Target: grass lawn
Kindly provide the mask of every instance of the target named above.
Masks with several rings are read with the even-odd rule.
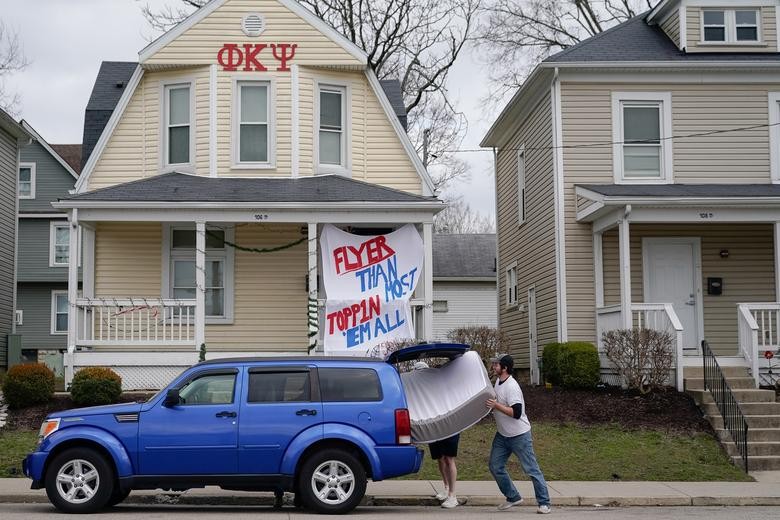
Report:
[[[744,472],[732,465],[716,440],[706,433],[673,433],[655,430],[625,430],[617,426],[584,426],[537,422],[532,424],[536,455],[547,480],[576,480],[607,481],[617,479],[627,481],[753,481]],[[487,466],[495,427],[491,421],[485,421],[462,433],[457,461],[459,480],[493,480]],[[423,466],[418,474],[402,478],[409,479],[440,479],[436,464],[427,452]],[[514,455],[507,466],[512,477],[519,480],[527,480]]]
[[[23,477],[22,470],[22,460],[28,453],[34,449],[38,435],[38,431],[18,431],[0,430],[0,478],[15,477]]]

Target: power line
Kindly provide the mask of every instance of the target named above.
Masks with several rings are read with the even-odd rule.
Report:
[[[627,141],[608,141],[566,145],[535,147],[509,148],[500,148],[499,151],[541,151],[559,149],[594,148],[605,147],[611,147],[615,145],[631,144],[657,144],[663,141],[668,141],[691,138],[711,136],[721,134],[747,131],[778,126],[780,122],[776,123],[762,124],[701,132],[663,137],[659,139],[639,139]],[[491,148],[477,148],[475,149],[466,149],[446,150],[443,152],[451,153],[493,152]]]

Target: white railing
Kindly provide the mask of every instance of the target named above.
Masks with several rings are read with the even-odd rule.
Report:
[[[759,356],[761,351],[769,350],[776,351],[780,342],[780,331],[778,327],[780,323],[780,303],[745,303],[737,305],[738,311],[738,337],[740,354],[747,361],[757,388],[759,384]]]
[[[151,346],[155,345],[174,346],[195,346],[195,300],[162,299],[156,298],[81,298],[76,301],[77,313],[76,346]]]
[[[611,305],[609,306],[601,307],[596,309],[597,318],[596,322],[597,342],[599,352],[603,352],[603,334],[609,331],[623,328],[621,305]]]

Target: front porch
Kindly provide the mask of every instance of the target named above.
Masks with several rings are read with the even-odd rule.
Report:
[[[742,366],[747,368],[756,386],[774,383],[764,355],[765,350],[777,351],[780,346],[780,305],[777,294],[779,266],[780,209],[772,207],[773,199],[718,198],[704,194],[698,199],[675,192],[691,186],[610,186],[578,186],[579,208],[577,220],[592,225],[597,339],[600,347],[603,332],[619,328],[643,327],[669,332],[673,340],[677,367],[701,366],[701,341],[707,340],[722,366]],[[680,390],[683,384],[682,370],[677,368],[675,382]],[[740,193],[738,185],[731,190]]]

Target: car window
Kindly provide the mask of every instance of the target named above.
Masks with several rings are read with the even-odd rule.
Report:
[[[206,374],[190,381],[183,386],[179,391],[182,405],[221,404],[229,404],[233,402],[236,374],[226,374]]]
[[[318,370],[322,400],[326,402],[349,401],[382,401],[382,393],[378,376],[375,370],[358,368],[321,368]]]
[[[260,372],[249,372],[248,403],[291,402],[305,402],[311,400],[311,392],[310,375],[308,371],[292,372],[273,372],[264,371]]]

